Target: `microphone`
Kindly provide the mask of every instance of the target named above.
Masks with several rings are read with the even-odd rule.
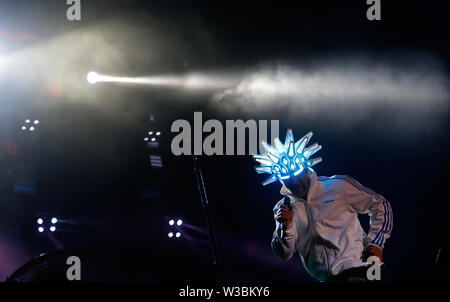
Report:
[[[282,223],[282,226],[280,230],[280,239],[283,239],[285,234],[285,232],[287,228],[287,221],[286,221]],[[288,197],[286,195],[284,198],[283,204],[287,206],[291,205],[290,204],[290,201]]]

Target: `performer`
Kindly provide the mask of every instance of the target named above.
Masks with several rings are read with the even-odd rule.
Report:
[[[349,176],[339,175],[331,177],[319,177],[311,167],[322,160],[320,158],[309,160],[310,156],[321,148],[317,143],[305,149],[306,144],[312,136],[311,132],[294,144],[291,130],[289,130],[284,145],[276,138],[274,147],[264,144],[269,153],[254,156],[262,165],[256,168],[259,173],[268,173],[273,174],[264,184],[279,180],[283,185],[280,193],[286,196],[274,206],[276,228],[271,242],[274,253],[281,259],[287,261],[297,252],[301,258],[303,265],[309,274],[320,281],[353,281],[358,282],[367,281],[368,256],[376,256],[382,261],[384,244],[391,234],[393,223],[392,209],[388,201],[382,196],[365,187]],[[370,230],[366,235],[358,219],[358,214],[368,214],[370,218]]]

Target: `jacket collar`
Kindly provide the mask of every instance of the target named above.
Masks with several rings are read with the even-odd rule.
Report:
[[[310,184],[309,189],[307,195],[307,200],[309,200],[311,195],[312,194],[316,191],[318,184],[317,175],[316,173],[313,169],[309,168],[309,174]],[[305,199],[300,197],[294,196],[292,192],[283,184],[283,185],[280,191],[280,194],[284,195],[290,198],[291,204],[296,202],[297,201],[306,202],[306,200]]]

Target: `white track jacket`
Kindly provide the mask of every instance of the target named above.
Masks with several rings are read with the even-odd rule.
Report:
[[[280,193],[289,197],[293,212],[293,221],[286,229],[283,239],[280,239],[280,232],[282,225],[276,221],[276,228],[272,240],[272,249],[279,258],[286,261],[290,259],[297,251],[308,274],[319,280],[325,281],[332,275],[336,275],[347,269],[367,265],[361,259],[362,252],[367,245],[373,244],[383,248],[385,242],[390,236],[393,225],[392,209],[388,201],[382,196],[363,186],[349,176],[336,175],[331,177],[318,177],[315,172],[311,170],[310,186],[306,200],[292,196],[289,190],[283,185]],[[368,235],[363,231],[358,218],[358,214],[370,214],[370,229]],[[274,215],[284,200],[284,198],[274,206]]]

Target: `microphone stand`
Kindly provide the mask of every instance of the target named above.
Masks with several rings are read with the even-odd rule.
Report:
[[[223,264],[220,257],[216,239],[210,215],[208,209],[209,204],[206,192],[205,186],[198,156],[192,155],[194,166],[194,170],[202,204],[204,216],[206,223],[210,241],[211,245],[211,250],[213,258],[213,265],[215,269],[216,273],[216,279],[219,283],[225,281],[224,275]]]

